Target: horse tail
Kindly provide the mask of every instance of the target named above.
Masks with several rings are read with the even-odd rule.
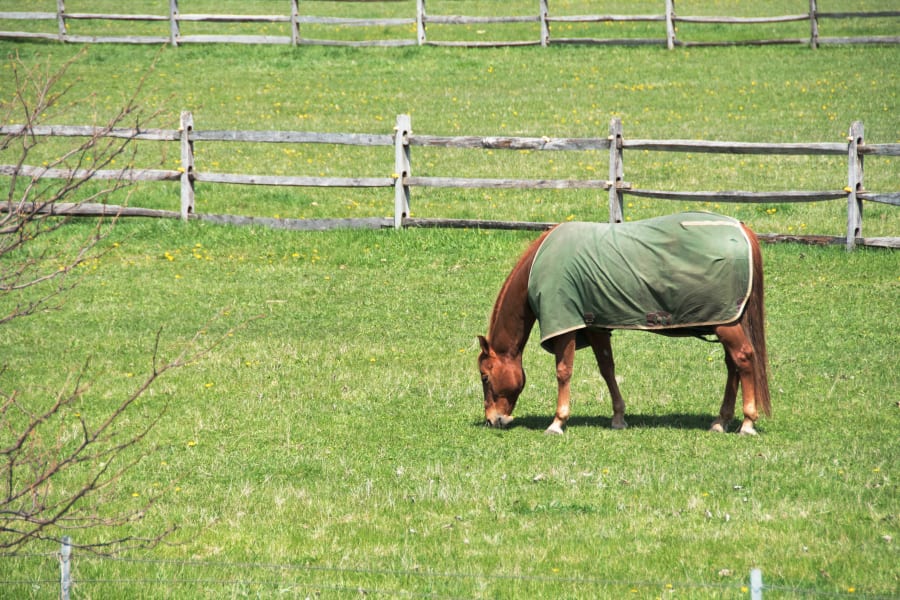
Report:
[[[751,243],[752,265],[753,272],[751,293],[741,320],[741,325],[753,348],[753,365],[755,396],[757,407],[768,416],[771,415],[771,400],[768,382],[768,362],[765,333],[764,282],[762,257],[758,238],[752,230],[745,226],[743,227]]]

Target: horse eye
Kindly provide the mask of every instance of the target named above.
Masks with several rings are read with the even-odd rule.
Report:
[[[484,374],[482,374],[481,379],[483,384],[487,384],[489,380],[488,375]]]

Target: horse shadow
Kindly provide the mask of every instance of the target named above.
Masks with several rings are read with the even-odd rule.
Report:
[[[633,414],[626,414],[626,418],[629,428],[659,428],[689,430],[708,430],[717,415],[676,413],[661,415]],[[514,419],[506,429],[521,428],[531,430],[545,430],[552,421],[552,416],[523,415]],[[567,427],[589,427],[605,429],[611,429],[611,417],[597,416],[573,416],[568,420]],[[729,426],[729,432],[740,425],[740,421],[735,421],[736,425]],[[482,420],[478,425],[484,425]]]

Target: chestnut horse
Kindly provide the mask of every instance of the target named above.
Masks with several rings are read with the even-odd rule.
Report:
[[[738,386],[742,388],[743,418],[739,433],[754,435],[759,408],[767,415],[771,412],[767,372],[767,358],[764,327],[764,301],[762,259],[757,236],[744,224],[734,221],[734,229],[748,243],[749,289],[738,316],[730,322],[703,326],[655,328],[651,326],[636,328],[672,336],[692,336],[715,335],[724,347],[727,376],[723,399],[718,417],[712,423],[710,431],[724,432],[734,417]],[[543,234],[528,247],[505,281],[494,306],[487,337],[479,336],[481,351],[478,361],[484,392],[485,419],[491,427],[505,427],[513,421],[511,414],[525,385],[525,375],[522,364],[523,350],[538,316],[529,299],[529,281],[535,258],[544,242],[557,227]],[[545,433],[561,434],[570,414],[570,387],[575,351],[584,344],[591,347],[612,399],[612,429],[622,429],[627,426],[624,417],[625,405],[616,380],[610,339],[612,327],[595,327],[587,319],[584,325],[541,340],[543,347],[555,355],[558,396],[555,418]],[[660,279],[669,279],[671,265],[663,264]],[[604,225],[598,227],[628,227],[629,224]]]

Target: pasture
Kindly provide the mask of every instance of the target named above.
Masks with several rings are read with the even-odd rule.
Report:
[[[773,417],[760,419],[758,438],[706,433],[721,399],[725,373],[719,345],[627,332],[612,337],[630,429],[612,431],[608,396],[589,352],[576,357],[572,417],[565,437],[544,436],[556,399],[552,360],[532,339],[524,357],[529,382],[516,410],[516,426],[503,432],[484,428],[476,335],[483,333],[501,282],[534,233],[466,230],[292,232],[137,219],[117,224],[104,256],[79,268],[80,283],[59,308],[0,328],[1,386],[37,407],[50,401],[85,363],[91,386],[78,411],[98,420],[149,371],[155,333],[162,328],[162,356],[177,352],[198,330],[227,339],[211,356],[160,379],[123,426],[126,431],[165,406],[165,415],[141,450],[149,453],[118,485],[117,502],[125,508],[160,493],[159,502],[127,532],[145,536],[177,524],[166,545],[110,560],[75,554],[75,597],[353,597],[362,593],[419,597],[745,598],[749,569],[762,568],[767,597],[893,597],[900,588],[900,495],[897,488],[900,421],[896,348],[900,262],[893,251],[764,244]],[[198,127],[384,133],[398,113],[412,113],[413,128],[436,134],[594,136],[618,115],[632,137],[796,141],[841,141],[851,120],[864,120],[869,141],[897,142],[899,81],[892,74],[900,49],[882,47],[690,49],[670,53],[661,48],[363,49],[197,46],[172,49],[96,46],[71,67],[71,102],[46,122],[85,124],[110,113],[155,58],[143,98],[173,124],[182,108],[193,110]],[[842,188],[844,173],[823,159],[674,157],[625,164],[646,187],[698,185],[698,189]],[[586,192],[491,193],[436,190],[413,197],[413,214],[542,220],[606,219],[605,197]],[[393,198],[382,192],[256,189],[198,186],[198,211],[270,216],[386,216]],[[345,175],[374,161],[364,152],[247,145],[208,150],[197,158],[224,170]],[[840,204],[696,207],[738,216],[759,232],[842,233],[845,208]],[[535,168],[580,177],[592,168],[560,156],[435,154],[419,159],[427,171],[533,177]],[[0,558],[0,596],[47,598],[58,592],[57,546],[30,546],[25,556]],[[3,55],[59,64],[80,49],[52,44],[2,43]],[[864,235],[900,235],[897,207],[866,205]],[[177,188],[147,184],[132,190],[131,205],[177,209]],[[867,161],[867,188],[888,191],[898,182],[898,161]],[[686,206],[637,199],[625,208],[631,219],[672,212]],[[79,221],[37,245],[64,243],[87,233],[92,223]],[[75,419],[50,423],[46,435],[71,432]],[[74,532],[76,543],[101,540],[109,531]],[[176,146],[167,154],[148,149],[153,160],[178,162]],[[1,78],[2,103],[10,102],[10,79]]]

